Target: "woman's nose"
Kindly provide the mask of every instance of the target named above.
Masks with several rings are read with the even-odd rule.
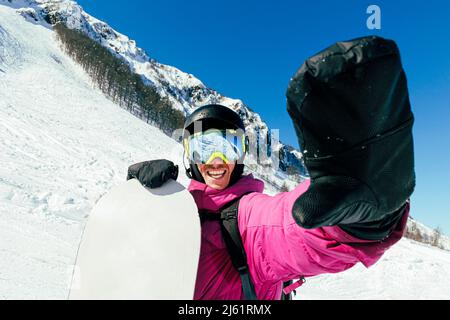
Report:
[[[217,157],[209,164],[211,165],[215,167],[215,166],[219,166],[225,164],[223,160],[224,159],[219,158],[221,157]]]

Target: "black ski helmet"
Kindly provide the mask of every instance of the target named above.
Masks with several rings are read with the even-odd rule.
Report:
[[[191,113],[186,119],[184,126],[184,138],[188,135],[194,134],[194,130],[198,129],[193,125],[197,122],[201,122],[201,130],[205,131],[209,129],[232,129],[237,130],[242,129],[245,133],[245,126],[242,120],[238,114],[229,108],[218,104],[210,104],[198,108]],[[235,184],[243,174],[244,166],[243,161],[245,156],[245,153],[237,163],[231,176],[229,185]],[[205,182],[196,164],[190,163],[188,168],[186,168],[186,174],[188,178],[196,180],[205,184]],[[248,150],[248,144],[245,149]],[[248,143],[246,138],[246,144]]]

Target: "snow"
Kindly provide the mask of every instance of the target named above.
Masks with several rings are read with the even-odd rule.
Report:
[[[134,162],[165,157],[183,167],[181,146],[155,128],[136,118],[104,97],[93,85],[83,70],[61,51],[51,28],[44,23],[34,23],[0,0],[0,171],[0,299],[65,299],[81,234],[92,206],[113,186],[125,180],[127,167]],[[343,274],[321,276],[309,279],[298,291],[298,299],[353,299],[450,298],[450,253],[405,239],[385,254],[382,260],[368,270],[359,265]],[[187,186],[188,179],[181,173],[178,181]],[[268,192],[274,193],[273,187],[268,186]]]
[[[351,269],[339,274],[323,275],[307,279],[306,283],[298,289],[296,299],[302,300],[313,299],[344,299],[348,300],[361,299],[450,299],[450,251],[445,251],[404,238],[389,250],[385,254],[375,265],[368,269],[359,264]]]
[[[414,219],[410,218],[408,222],[408,229],[412,230],[417,229],[419,230],[422,237],[423,238],[421,242],[431,244],[429,243],[433,243],[436,236],[435,230],[425,225]],[[438,245],[443,249],[450,251],[450,237],[444,234],[441,234],[438,241]]]
[[[42,26],[30,23],[10,8],[0,5],[1,36],[0,87],[0,163],[0,264],[0,298],[51,298],[64,299],[67,294],[67,284],[86,217],[97,200],[114,185],[124,181],[127,167],[133,163],[154,158],[169,158],[181,165],[182,153],[181,146],[155,128],[136,118],[108,100],[99,92],[92,89],[92,85],[83,71],[61,52],[52,31]],[[186,184],[188,180],[181,175],[179,181]]]

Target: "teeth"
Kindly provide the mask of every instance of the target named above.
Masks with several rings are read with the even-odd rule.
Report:
[[[211,176],[213,178],[219,178],[223,176],[225,174],[226,170],[217,171],[215,170],[213,171],[209,171],[207,172],[209,176]]]
[[[221,175],[225,173],[225,170],[221,171],[209,171],[208,173],[212,175]]]

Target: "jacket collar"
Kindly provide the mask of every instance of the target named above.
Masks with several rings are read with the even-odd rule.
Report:
[[[192,179],[188,188],[188,190],[192,195],[197,205],[198,209],[216,212],[227,203],[247,193],[254,192],[262,193],[264,189],[264,184],[261,180],[254,178],[252,174],[243,176],[233,185],[223,190],[217,190],[210,187],[205,184]]]

